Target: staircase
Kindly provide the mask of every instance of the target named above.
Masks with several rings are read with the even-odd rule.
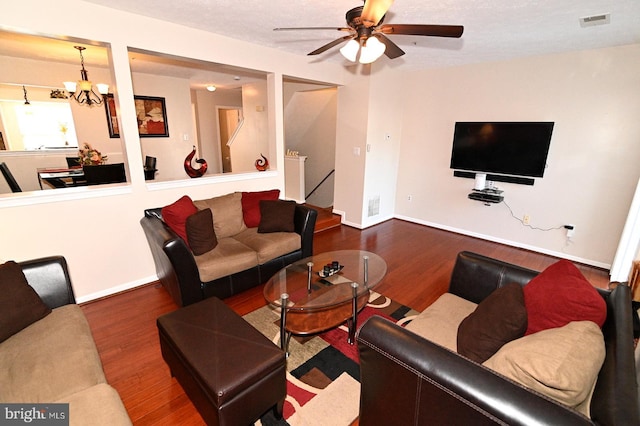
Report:
[[[333,213],[332,210],[334,209],[331,207],[323,208],[307,204],[306,203],[307,206],[317,210],[318,214],[316,221],[314,233],[317,233],[323,231],[341,226],[341,216]]]

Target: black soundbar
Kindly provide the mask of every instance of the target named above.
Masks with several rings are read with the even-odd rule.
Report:
[[[533,178],[529,178],[512,176],[497,175],[487,174],[486,181],[494,181],[527,185],[533,186],[535,181]],[[470,178],[475,179],[476,173],[463,171],[454,170],[453,174],[455,177]]]

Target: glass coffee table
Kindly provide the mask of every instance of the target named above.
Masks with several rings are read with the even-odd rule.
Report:
[[[378,255],[370,252],[357,250],[343,250],[323,253],[300,260],[287,266],[274,275],[264,286],[264,296],[268,303],[281,311],[280,326],[280,339],[282,349],[288,352],[288,346],[291,335],[307,336],[317,334],[337,327],[346,321],[349,329],[348,342],[354,344],[357,322],[357,313],[367,304],[370,290],[381,282],[386,273],[386,262]]]

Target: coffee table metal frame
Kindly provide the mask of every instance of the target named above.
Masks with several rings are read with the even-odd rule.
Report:
[[[292,334],[301,335],[315,334],[335,327],[346,321],[348,328],[348,342],[352,345],[355,341],[355,333],[357,329],[357,313],[367,304],[370,290],[382,280],[386,271],[386,264],[380,256],[370,252],[354,250],[343,250],[316,255],[291,264],[272,277],[264,289],[265,297],[270,304],[280,309],[280,336],[281,348],[288,354],[289,342]],[[295,315],[307,315],[302,319],[309,319],[309,315],[317,315],[322,312],[345,310],[350,303],[350,314],[346,318],[337,313],[332,322],[320,329],[314,328],[310,330],[287,327],[287,320]],[[343,270],[331,276],[343,281],[332,288],[331,282],[328,286],[319,287],[319,283],[332,278],[318,275],[327,261],[334,260],[342,263],[346,260],[346,264]],[[306,303],[297,304],[291,300],[290,291],[305,292]],[[327,296],[333,289],[334,298],[328,297],[326,303],[312,303]],[[276,287],[284,289],[279,298],[276,297]],[[347,285],[351,288],[348,297],[343,286]],[[370,278],[370,266],[374,272]],[[306,275],[302,268],[306,266]],[[306,281],[306,288],[301,281]]]

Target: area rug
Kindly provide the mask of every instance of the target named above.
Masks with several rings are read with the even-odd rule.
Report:
[[[359,361],[357,345],[350,345],[347,341],[348,330],[346,326],[341,327],[313,337],[304,338],[292,337],[289,348],[290,355],[287,359],[287,395],[284,407],[283,419],[277,420],[270,411],[254,424],[257,426],[276,426],[349,425],[358,417],[360,388],[359,379]],[[358,326],[362,325],[371,316],[378,315],[393,321],[403,326],[410,321],[418,312],[377,293],[372,292],[368,303],[358,316]],[[244,316],[247,321],[275,343],[279,345],[279,312],[268,305]]]

